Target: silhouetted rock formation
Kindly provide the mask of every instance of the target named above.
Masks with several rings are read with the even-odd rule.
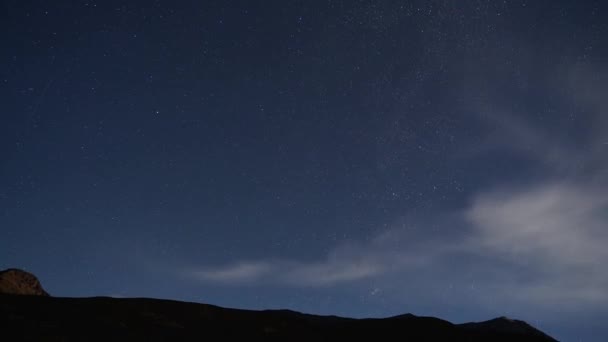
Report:
[[[0,272],[0,293],[6,294],[25,295],[50,296],[46,291],[45,291],[36,277],[32,274],[22,270],[16,269],[8,269]]]

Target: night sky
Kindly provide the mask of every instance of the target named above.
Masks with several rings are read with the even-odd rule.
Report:
[[[2,0],[0,10],[0,268],[19,267],[35,273],[49,292],[57,296],[157,297],[252,309],[285,308],[312,313],[364,317],[382,317],[410,312],[460,322],[506,316],[522,319],[564,341],[605,341],[608,337],[608,58],[608,5],[602,1],[43,1]]]

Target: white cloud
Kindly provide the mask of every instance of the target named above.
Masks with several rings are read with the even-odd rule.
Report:
[[[595,301],[608,302],[608,272],[604,266],[608,261],[608,233],[607,229],[608,197],[601,192],[580,184],[564,183],[553,183],[515,191],[499,190],[478,196],[471,207],[466,213],[466,217],[472,223],[473,234],[463,246],[482,255],[501,259],[529,274],[526,281],[503,284],[515,297],[543,304],[550,304],[558,301],[571,303]]]
[[[262,260],[242,261],[227,265],[190,271],[188,275],[202,281],[236,285],[247,284],[265,284],[314,287],[341,286],[381,277],[399,287],[409,295],[413,281],[437,283],[467,283],[466,275],[474,272],[485,275],[475,281],[479,297],[491,298],[491,303],[519,303],[551,306],[557,304],[570,306],[608,302],[608,273],[604,266],[608,261],[608,233],[606,226],[608,207],[608,196],[580,184],[568,183],[548,183],[527,188],[511,189],[499,189],[477,195],[469,207],[461,213],[462,231],[450,236],[432,234],[412,229],[411,225],[386,231],[364,243],[353,243],[337,246],[325,259],[308,263],[295,260]],[[458,220],[451,217],[440,219],[446,224],[456,224]],[[466,260],[455,264],[453,260]]]
[[[311,262],[292,260],[251,260],[188,272],[199,280],[234,284],[259,283],[293,286],[339,286],[375,282],[393,288],[392,294],[410,298],[412,293],[424,294],[430,284],[446,284],[451,290],[451,298],[466,305],[472,299],[492,305],[514,305],[521,308],[546,307],[588,308],[594,305],[600,307],[608,305],[608,223],[608,162],[605,145],[608,122],[605,110],[608,106],[604,95],[605,81],[596,79],[597,73],[576,69],[566,78],[566,87],[577,88],[570,92],[571,99],[562,99],[587,108],[584,127],[591,133],[587,139],[578,138],[578,145],[571,142],[569,130],[548,131],[539,125],[535,126],[526,119],[528,113],[517,115],[488,104],[480,103],[472,108],[491,129],[490,136],[483,147],[496,153],[496,148],[506,148],[536,162],[547,177],[532,184],[482,190],[472,195],[470,205],[455,213],[439,213],[413,223],[396,222],[392,229],[388,229],[369,240],[338,245],[325,256]],[[470,297],[469,289],[475,289],[475,298]],[[434,231],[428,228],[433,225],[442,227]]]
[[[496,253],[512,257],[518,255],[532,258],[536,261],[545,261],[561,265],[575,265],[588,263],[606,256],[605,240],[606,236],[602,236],[602,230],[606,223],[601,215],[607,204],[606,196],[589,189],[563,184],[550,184],[519,191],[497,191],[484,194],[478,197],[465,215],[472,222],[476,232],[477,243],[490,248]]]

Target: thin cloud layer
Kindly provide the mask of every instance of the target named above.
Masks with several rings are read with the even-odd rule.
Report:
[[[562,306],[570,308],[602,307],[608,304],[608,272],[604,265],[608,264],[608,196],[605,192],[608,166],[605,130],[608,126],[604,111],[608,106],[601,94],[606,82],[587,69],[574,68],[562,81],[560,91],[571,88],[569,101],[588,108],[585,127],[591,133],[585,141],[587,148],[570,144],[563,138],[566,131],[553,132],[524,120],[524,116],[478,102],[472,110],[480,113],[479,118],[499,133],[487,139],[483,150],[507,149],[537,163],[545,177],[528,183],[482,189],[472,195],[468,206],[456,212],[444,212],[404,225],[400,223],[368,240],[354,241],[337,246],[323,258],[310,262],[283,259],[241,260],[231,264],[211,266],[186,271],[186,275],[204,282],[234,285],[251,284],[299,287],[324,287],[376,283],[389,284],[395,288],[394,295],[409,295],[416,284],[443,284],[453,290],[457,301],[469,289],[475,289],[478,301],[492,304],[517,305],[521,308]],[[454,227],[439,235],[424,227],[438,225]],[[471,274],[483,274],[475,279]]]
[[[270,263],[258,261],[259,262],[240,262],[226,267],[207,269],[195,270],[190,272],[190,275],[201,280],[221,282],[224,283],[240,283],[256,281],[262,278],[263,276],[276,271],[274,265]]]
[[[280,284],[292,286],[305,286],[320,287],[355,281],[381,274],[385,272],[384,259],[372,246],[359,246],[355,248],[341,246],[333,251],[324,261],[305,263],[294,260],[264,260],[242,261],[218,267],[189,270],[185,274],[202,281],[219,283],[231,285],[256,284]]]
[[[538,186],[513,190],[496,190],[478,195],[469,207],[461,213],[464,234],[449,238],[429,235],[421,242],[420,236],[412,240],[413,230],[401,228],[387,231],[365,243],[338,246],[326,259],[308,263],[291,260],[260,260],[242,261],[227,265],[187,271],[187,275],[202,281],[232,285],[255,284],[316,287],[337,286],[383,277],[395,283],[406,283],[411,279],[429,276],[424,270],[431,270],[436,281],[441,281],[442,277],[456,283],[464,283],[463,275],[467,269],[490,275],[477,280],[476,288],[487,289],[486,296],[503,296],[494,300],[507,302],[515,300],[549,306],[556,302],[569,305],[608,303],[608,274],[603,266],[608,262],[608,235],[605,231],[606,213],[608,209],[608,196],[576,184],[548,183]],[[452,263],[454,259],[469,260],[455,269]],[[493,265],[502,265],[503,269],[495,269]],[[407,242],[415,239],[416,244]]]
[[[608,209],[608,196],[582,185],[551,183],[531,188],[509,192],[497,190],[479,196],[465,215],[471,224],[474,234],[464,245],[472,251],[478,250],[480,254],[488,255],[508,263],[529,275],[526,281],[510,282],[503,285],[508,292],[519,299],[542,304],[567,303],[576,304],[608,301],[608,274],[604,266],[608,261],[608,235],[606,231],[606,213]]]

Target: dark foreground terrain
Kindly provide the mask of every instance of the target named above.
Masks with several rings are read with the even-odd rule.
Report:
[[[401,341],[556,341],[522,321],[499,318],[485,322],[456,325],[440,319],[429,317],[419,317],[409,314],[381,319],[353,319],[330,316],[309,315],[286,310],[253,311],[223,308],[211,305],[164,300],[139,298],[120,299],[104,297],[84,298],[68,298],[50,297],[33,274],[17,269],[0,270],[0,341],[188,341],[223,340],[255,341],[260,340],[293,341],[342,341],[346,340]]]
[[[503,318],[481,323],[457,325],[435,318],[406,315],[382,319],[351,319],[329,316],[317,316],[282,310],[274,311],[255,311],[228,309],[210,305],[152,299],[120,299],[100,297],[90,298],[60,298],[25,295],[6,295],[0,295],[0,330],[7,341],[174,341],[233,340],[323,341],[327,340],[420,341],[555,341],[522,321],[513,321]]]

